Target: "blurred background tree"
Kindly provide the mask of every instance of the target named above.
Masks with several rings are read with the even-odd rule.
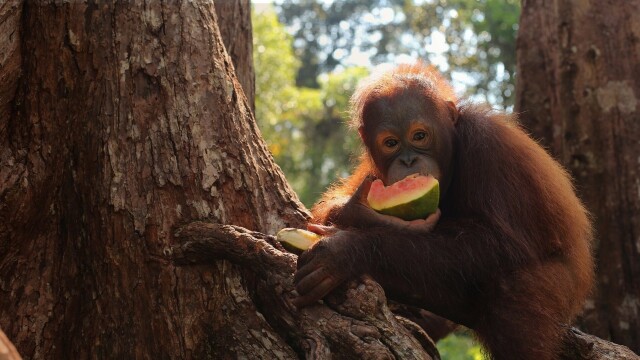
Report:
[[[306,206],[310,207],[333,181],[350,173],[353,161],[360,153],[358,136],[346,128],[349,99],[359,81],[381,64],[411,62],[419,59],[435,65],[450,78],[459,95],[490,103],[497,108],[512,109],[515,95],[515,47],[521,3],[517,0],[277,0],[274,4],[256,3],[252,15],[254,31],[254,57],[256,77],[256,119],[275,159]],[[482,359],[480,350],[467,333],[458,333],[445,339],[437,345],[446,359]]]

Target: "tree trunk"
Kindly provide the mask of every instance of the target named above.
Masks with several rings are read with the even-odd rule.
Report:
[[[0,6],[0,79],[0,287],[0,326],[26,358],[175,358],[250,357],[279,358],[296,356],[254,306],[238,267],[226,262],[199,268],[177,268],[165,260],[163,250],[171,244],[173,225],[199,219],[236,224],[270,234],[287,225],[302,226],[306,212],[274,163],[258,133],[247,99],[236,79],[216,25],[213,4],[206,2],[127,2],[105,1],[97,4],[72,1],[8,1]]]
[[[595,335],[626,345],[638,353],[640,348],[640,98],[640,2],[607,0],[596,2],[576,0],[524,0],[517,45],[518,65],[517,109],[525,126],[546,145],[574,176],[579,193],[592,213],[597,236],[594,248],[598,266],[598,286],[588,303],[582,325]]]
[[[231,58],[235,68],[237,78],[242,86],[243,90],[252,110],[255,115],[255,77],[253,61],[253,45],[251,15],[251,5],[249,0],[215,1],[215,7],[217,15],[219,29],[227,52]]]

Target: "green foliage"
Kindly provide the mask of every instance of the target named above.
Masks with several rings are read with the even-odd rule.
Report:
[[[359,139],[355,134],[347,129],[346,124],[348,117],[348,107],[349,99],[360,80],[368,75],[368,69],[360,67],[354,67],[335,72],[319,77],[320,95],[323,105],[323,114],[314,121],[308,121],[303,128],[306,145],[305,153],[307,163],[297,169],[296,173],[303,179],[301,184],[297,186],[298,194],[305,205],[309,206],[314,203],[318,198],[337,177],[346,177],[351,171],[354,158],[359,152]]]
[[[337,68],[355,65],[366,66],[370,64],[362,62],[354,63],[352,56],[357,54],[361,49],[367,52],[361,57],[376,63],[388,61],[387,54],[408,50],[399,41],[403,31],[402,0],[335,0],[331,1],[311,0],[276,0],[279,16],[293,34],[296,54],[303,62],[297,77],[297,84],[301,86],[319,87],[317,80],[319,75],[332,71]]]
[[[253,14],[252,19],[254,35],[254,61],[256,68],[255,74],[256,78],[256,118],[263,124],[268,124],[272,127],[276,125],[286,112],[296,107],[297,103],[300,99],[295,86],[295,76],[300,65],[300,61],[296,58],[290,45],[292,38],[282,25],[273,11],[267,11],[259,15]],[[271,130],[265,126],[263,131]]]
[[[462,331],[458,331],[441,340],[436,344],[439,352],[442,359],[451,360],[483,360],[487,359],[483,354],[481,348],[467,332]]]
[[[454,81],[467,88],[467,94],[484,99],[495,105],[507,107],[513,104],[515,93],[515,38],[520,9],[519,0],[336,0],[330,1],[308,0],[277,0],[278,13],[293,35],[296,55],[302,62],[296,77],[296,84],[318,88],[318,75],[337,69],[354,65],[368,66],[391,61],[420,58],[438,65],[444,71],[451,71]]]
[[[331,182],[338,176],[347,176],[350,170],[352,154],[358,152],[358,142],[356,137],[346,129],[345,121],[348,117],[348,101],[358,82],[368,74],[368,70],[361,67],[354,67],[329,73],[319,77],[316,81],[318,88],[296,87],[295,82],[295,75],[301,64],[293,54],[291,37],[272,11],[266,11],[258,13],[254,11],[252,17],[254,32],[254,58],[256,73],[256,118],[263,135],[276,161],[286,175],[288,180],[306,206],[310,207]]]
[[[445,54],[448,70],[456,72],[466,79],[467,94],[483,97],[492,104],[505,107],[512,106],[515,98],[516,40],[520,10],[520,0],[454,0],[428,1],[416,6],[413,1],[407,0],[404,10],[407,15],[407,20],[417,37],[427,42],[436,34],[444,34],[447,47]]]

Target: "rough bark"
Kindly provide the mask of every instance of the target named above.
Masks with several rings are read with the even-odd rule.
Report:
[[[0,324],[26,358],[183,358],[242,357],[287,358],[295,353],[261,316],[237,267],[225,262],[198,268],[176,268],[165,261],[162,250],[170,244],[173,225],[197,219],[228,222],[271,233],[284,226],[301,226],[307,215],[276,166],[259,136],[247,101],[236,79],[216,25],[214,7],[210,2],[126,2],[32,1],[24,3],[4,1],[0,11],[2,76],[0,134]],[[18,84],[16,90],[6,86],[5,77]]]
[[[567,330],[563,346],[562,360],[638,360],[640,357],[634,353],[627,347],[610,342],[599,338],[592,335],[586,334],[574,328]]]
[[[21,0],[9,0],[0,2],[0,108],[0,144],[6,142],[8,131],[7,127],[9,123],[5,120],[11,116],[12,106],[20,74],[21,56],[20,47],[21,43],[20,38],[20,25],[22,8],[21,4]],[[9,176],[3,168],[7,166],[4,162],[4,148],[0,148],[0,184],[2,184],[3,176]],[[2,203],[0,203],[0,210],[2,207]]]
[[[593,215],[597,239],[594,249],[597,259],[598,285],[587,305],[583,323],[585,329],[597,336],[627,345],[636,352],[640,350],[640,98],[640,2],[636,1],[524,0],[517,45],[518,59],[517,111],[526,127],[549,148],[574,176],[579,193]]]
[[[231,58],[236,71],[236,75],[243,88],[246,97],[254,114],[255,112],[255,75],[253,61],[253,46],[251,12],[251,5],[249,0],[238,0],[228,1],[223,0],[215,2],[215,7],[218,20],[218,26],[227,52]]]

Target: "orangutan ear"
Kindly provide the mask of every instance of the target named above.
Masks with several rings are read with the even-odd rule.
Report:
[[[459,112],[456,104],[452,101],[447,101],[446,103],[448,107],[451,114],[451,118],[454,125],[456,125],[459,117]]]
[[[363,144],[367,144],[365,131],[364,130],[364,126],[362,125],[358,127],[358,132],[360,137]]]

